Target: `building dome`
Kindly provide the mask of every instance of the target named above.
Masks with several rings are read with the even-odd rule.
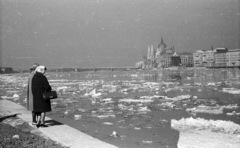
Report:
[[[165,49],[167,47],[163,40],[163,38],[161,38],[161,41],[158,46],[159,49]]]

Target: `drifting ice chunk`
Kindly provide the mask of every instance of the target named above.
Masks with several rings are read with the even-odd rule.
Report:
[[[0,97],[3,99],[12,99],[14,97],[2,96]]]
[[[20,138],[19,135],[15,135],[11,138],[14,139],[19,139]]]
[[[111,135],[110,133],[110,136],[115,138],[119,137],[119,136],[116,131],[113,131]]]
[[[232,88],[223,88],[223,90],[222,91],[227,93],[234,94],[240,94],[240,89]]]
[[[141,130],[141,128],[139,127],[134,127],[134,130]]]
[[[191,97],[191,95],[181,95],[176,97],[170,98],[166,98],[166,99],[178,101],[188,99],[192,98]]]
[[[178,143],[178,148],[185,148],[189,147],[194,148],[219,148],[217,147],[226,148],[239,148],[240,143],[239,138],[240,129],[240,125],[234,123],[230,121],[215,120],[207,120],[200,118],[195,119],[191,118],[187,118],[185,119],[183,118],[179,120],[171,120],[171,127],[180,131]]]
[[[82,115],[75,114],[77,115],[74,115],[75,120],[80,120],[82,117]]]
[[[193,96],[193,99],[197,99],[198,97],[197,96]]]
[[[89,94],[89,95],[93,95],[96,94],[96,89],[93,89]]]
[[[240,112],[232,111],[233,112],[225,113],[230,116],[235,116],[233,115],[239,116],[240,114]]]
[[[96,98],[101,96],[103,94],[99,93],[95,93],[97,94],[92,95],[92,97]]]
[[[150,144],[152,143],[152,141],[146,140],[147,141],[143,141],[143,143]]]
[[[240,107],[236,104],[231,104],[223,106],[225,109],[236,109]]]
[[[113,125],[113,123],[109,122],[105,122],[102,124],[107,125]]]
[[[111,117],[114,118],[117,116],[113,114],[108,114],[110,115],[96,115],[98,116],[94,115],[92,116],[95,116],[100,119],[103,119]]]
[[[185,110],[191,113],[202,113],[217,114],[223,114],[223,110],[224,108],[220,106],[210,106],[200,105],[198,106],[193,108],[189,108]]]
[[[14,98],[19,98],[19,95],[18,94],[14,94],[13,97]]]
[[[210,82],[206,84],[209,86],[215,86],[217,85],[213,82]]]
[[[139,107],[138,112],[146,112],[150,111],[147,106],[143,107]]]
[[[109,103],[113,103],[115,101],[112,101],[112,98],[105,98],[107,99],[102,99],[101,102],[108,104]]]
[[[65,111],[64,114],[67,115],[69,114],[69,111]]]
[[[171,122],[171,127],[172,127],[179,130],[193,129],[204,130],[218,131],[222,133],[235,134],[240,134],[240,125],[237,124],[230,121],[216,120],[206,120],[202,118],[197,118],[195,119],[191,117],[189,118],[183,118],[177,121],[178,120],[172,119]]]
[[[93,96],[91,97],[96,98],[102,95],[101,93],[96,93],[96,89],[94,89],[89,93],[85,93],[84,96]]]
[[[153,100],[146,100],[136,99],[126,98],[124,99],[120,99],[119,102],[126,102],[130,103],[132,102],[139,103],[137,102],[143,103],[147,103],[155,101]]]

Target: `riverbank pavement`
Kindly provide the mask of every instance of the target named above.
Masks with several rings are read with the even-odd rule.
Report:
[[[51,124],[50,123],[48,127],[40,128],[35,129],[42,134],[41,135],[54,141],[64,146],[66,146],[70,148],[118,148],[115,146],[99,140],[77,130],[67,125],[61,123],[59,124]],[[8,100],[0,100],[0,113],[1,115],[5,114],[6,115],[17,114],[17,117],[28,123],[31,123],[32,113],[24,107]],[[54,121],[54,120],[48,117],[46,117],[46,125],[48,125],[48,121]],[[54,123],[58,123],[60,122],[56,122]]]

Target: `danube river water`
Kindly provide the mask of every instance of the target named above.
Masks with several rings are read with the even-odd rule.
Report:
[[[179,139],[179,131],[171,127],[171,119],[179,120],[183,118],[202,118],[208,120],[217,120],[230,121],[240,125],[240,111],[239,107],[240,103],[239,99],[240,95],[240,69],[203,69],[175,69],[153,70],[114,71],[65,72],[47,73],[46,74],[52,88],[58,92],[59,97],[52,101],[52,111],[46,114],[55,120],[71,126],[94,137],[122,148],[176,147]],[[21,73],[17,74],[4,74],[0,75],[1,89],[1,99],[9,99],[26,107],[27,73]]]

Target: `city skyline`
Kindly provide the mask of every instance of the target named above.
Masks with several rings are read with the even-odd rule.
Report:
[[[180,2],[176,0],[169,1],[167,0],[160,1],[156,0],[124,0],[120,1],[114,0],[92,0],[88,1],[80,0],[51,0],[53,1],[45,0],[40,1],[34,0],[25,0],[19,1],[15,0],[1,1],[1,66],[10,66],[14,68],[26,68],[37,62],[48,67],[128,67],[134,67],[135,63],[140,60],[146,55],[148,46],[152,45],[157,48],[162,36],[167,46],[174,46],[176,51],[181,52],[185,51],[192,52],[199,50],[221,47],[232,48],[230,49],[239,48],[239,19],[240,15],[239,10],[239,0],[202,0],[198,1],[184,0]]]

